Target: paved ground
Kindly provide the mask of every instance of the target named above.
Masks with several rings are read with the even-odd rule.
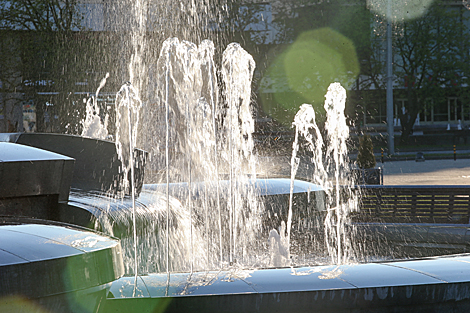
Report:
[[[384,168],[384,185],[470,185],[470,159],[458,159],[455,161],[452,159],[444,159],[440,160],[427,160],[423,162],[409,161],[390,161],[383,164],[379,163],[376,165]],[[284,156],[282,157],[262,157],[258,166],[259,171],[259,177],[273,177],[277,176],[290,177],[290,156]],[[297,172],[297,177],[311,177],[311,167],[306,166],[302,161]]]
[[[444,159],[442,160],[426,160],[425,162],[405,161],[400,161],[386,162],[378,165],[383,167],[384,171],[384,185],[470,185],[470,159],[458,159],[455,161],[452,159]]]

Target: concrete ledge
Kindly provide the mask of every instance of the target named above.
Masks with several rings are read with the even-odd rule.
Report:
[[[407,261],[304,268],[287,268],[232,272],[158,274],[138,277],[137,293],[134,298],[134,278],[123,278],[113,283],[108,298],[100,312],[154,312],[156,308],[169,312],[201,311],[206,312],[450,312],[468,312],[470,308],[470,254],[454,256]]]
[[[65,224],[47,221],[20,219],[12,219],[2,218],[0,226],[0,293],[0,311],[2,312],[18,302],[18,305],[40,305],[48,312],[96,312],[110,287],[112,282],[123,275],[124,271],[120,242],[116,239]]]
[[[74,159],[66,156],[40,149],[6,142],[0,142],[0,198],[13,198],[33,196],[52,195],[58,195],[58,201],[67,201],[73,173]]]

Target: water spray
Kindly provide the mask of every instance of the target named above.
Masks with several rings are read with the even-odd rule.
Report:
[[[116,149],[122,164],[123,182],[122,192],[130,191],[132,199],[132,213],[133,229],[134,251],[134,266],[135,276],[134,295],[135,293],[137,284],[138,268],[137,245],[136,218],[135,191],[134,152],[137,134],[137,127],[139,119],[139,114],[142,104],[137,91],[130,82],[126,82],[122,86],[117,95],[116,104],[116,113],[117,117],[116,126]],[[121,121],[125,121],[127,118],[127,125],[121,125]],[[120,133],[127,128],[127,133]],[[130,183],[129,180],[129,170],[130,172]]]

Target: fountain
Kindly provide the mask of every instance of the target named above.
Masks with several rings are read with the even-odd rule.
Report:
[[[116,104],[117,125],[114,142],[70,136],[10,135],[1,140],[35,146],[73,156],[77,161],[68,202],[60,207],[68,221],[78,223],[76,217],[84,213],[91,227],[121,238],[123,267],[116,270],[115,276],[126,275],[107,287],[107,299],[94,309],[101,312],[140,311],[261,311],[347,311],[364,309],[376,311],[399,304],[410,311],[429,308],[436,303],[444,310],[452,308],[455,301],[469,307],[470,257],[466,255],[401,262],[387,260],[377,263],[359,263],[360,240],[349,216],[358,209],[358,200],[349,177],[346,143],[349,133],[344,119],[345,89],[334,82],[326,92],[325,109],[327,113],[326,138],[322,138],[321,133],[315,122],[315,113],[309,104],[302,105],[292,125],[295,129],[290,178],[264,179],[257,177],[257,159],[253,151],[254,122],[250,105],[251,85],[255,65],[251,56],[238,44],[229,44],[223,53],[220,68],[216,65],[214,44],[208,39],[197,44],[175,38],[164,40],[156,66],[147,70],[143,55],[149,47],[143,34],[147,28],[142,13],[147,11],[146,1],[137,1],[135,8],[137,25],[133,34],[129,71],[130,83],[125,83],[118,94]],[[95,100],[109,75],[105,76],[95,96],[89,102],[82,136],[110,139],[107,129],[108,119],[102,118]],[[81,166],[90,158],[97,147],[110,153],[105,165]],[[309,182],[296,179],[296,171],[305,159],[314,170]],[[147,73],[154,78],[148,81],[137,73]],[[143,182],[144,163],[148,180]],[[454,272],[440,271],[451,266]],[[60,144],[52,144],[54,140],[66,140]],[[147,154],[135,148],[147,150]]]
[[[233,302],[245,304],[235,310],[269,311],[279,305],[285,310],[307,310],[313,296],[316,306],[328,305],[318,300],[320,290],[328,289],[328,299],[338,298],[338,308],[348,308],[350,299],[359,304],[363,298],[374,307],[382,305],[384,299],[394,302],[413,293],[431,292],[428,286],[438,282],[422,274],[412,273],[413,269],[428,265],[400,263],[388,263],[351,265],[356,259],[356,243],[354,226],[349,219],[350,213],[356,210],[358,201],[349,179],[346,144],[348,133],[344,118],[345,90],[338,84],[332,84],[327,92],[325,106],[327,114],[326,164],[322,147],[323,140],[315,123],[315,114],[310,106],[303,105],[294,122],[296,131],[291,162],[291,179],[280,182],[275,186],[285,186],[288,207],[286,220],[270,229],[263,228],[263,215],[269,210],[262,198],[271,192],[270,182],[256,178],[256,160],[252,152],[252,121],[249,106],[249,87],[254,64],[239,45],[229,45],[223,55],[222,74],[225,88],[223,93],[226,103],[221,113],[215,106],[213,60],[203,58],[211,54],[209,41],[198,45],[171,38],[164,43],[160,56],[157,89],[160,96],[156,101],[164,110],[165,126],[164,142],[153,140],[149,147],[165,147],[164,166],[154,165],[153,171],[164,173],[163,183],[144,185],[143,193],[151,192],[166,197],[166,210],[162,210],[167,222],[164,237],[165,265],[163,273],[142,273],[134,279],[124,278],[112,285],[110,293],[117,300],[108,302],[109,310],[116,309],[125,303],[132,306],[138,303],[150,311],[161,305],[172,311],[190,309],[217,310]],[[180,268],[170,264],[170,216],[175,214],[169,204],[172,200],[178,202],[188,218],[185,228],[189,233],[189,263]],[[325,236],[321,260],[329,259],[334,265],[300,267],[301,253],[306,264],[320,264],[319,258],[308,259],[303,248],[313,244],[304,238],[301,242],[292,232],[293,228]],[[300,140],[304,140],[311,154],[310,162],[316,168],[312,179],[319,185],[296,181],[295,176],[300,160],[297,155]],[[307,206],[324,199],[324,204],[312,209],[313,215],[302,221],[294,219],[294,210],[305,209],[298,203],[294,206],[294,190],[300,186],[307,188]],[[380,284],[370,279],[360,280],[366,272],[384,276]],[[432,268],[441,262],[467,262],[467,257],[462,255],[462,259],[428,261]],[[195,244],[204,251],[199,258],[195,253]],[[288,292],[297,292],[295,306]],[[273,300],[263,300],[262,294],[273,295]],[[284,268],[258,270],[278,265]],[[158,160],[158,148],[153,154],[153,158]],[[426,298],[445,302],[444,298]],[[412,302],[405,300],[405,305],[412,306]],[[197,260],[203,260],[202,264],[196,266]],[[341,295],[335,293],[336,288],[341,290]],[[440,286],[432,292],[441,292]]]
[[[165,310],[175,312],[190,310],[217,311],[221,309],[228,311],[270,312],[274,310],[283,311],[304,311],[317,310],[346,312],[352,309],[380,311],[385,307],[390,307],[410,310],[429,309],[435,304],[443,311],[450,309],[455,301],[459,301],[459,308],[466,308],[469,299],[468,292],[469,277],[439,271],[449,266],[463,271],[470,268],[469,255],[459,255],[447,258],[434,258],[417,261],[395,261],[355,264],[355,231],[348,215],[356,210],[358,201],[353,192],[347,175],[345,141],[348,135],[343,113],[345,97],[345,90],[338,84],[332,84],[327,92],[325,107],[328,113],[327,130],[327,148],[323,150],[320,132],[315,123],[315,114],[311,106],[304,104],[294,119],[295,135],[293,146],[291,179],[276,181],[272,179],[262,180],[252,176],[244,180],[244,175],[238,176],[232,143],[250,138],[246,136],[228,138],[229,147],[226,159],[230,158],[227,180],[217,180],[215,187],[200,179],[194,182],[190,175],[187,183],[157,184],[144,186],[143,190],[160,192],[192,207],[180,207],[189,213],[189,226],[192,232],[200,229],[203,242],[207,241],[208,232],[204,232],[207,215],[206,196],[217,196],[219,206],[216,215],[222,222],[211,224],[216,227],[222,225],[215,234],[223,233],[228,240],[215,245],[215,256],[221,255],[221,262],[210,265],[205,263],[201,271],[192,265],[186,272],[170,271],[167,262],[166,273],[144,273],[134,280],[127,276],[115,282],[110,290],[110,300],[106,302],[104,312],[119,310]],[[257,263],[248,263],[250,256],[236,229],[240,227],[236,215],[240,213],[233,204],[255,194],[256,203],[266,204],[260,211],[274,208],[273,201],[262,201],[263,197],[283,195],[287,198],[283,205],[288,207],[287,222],[283,221],[258,240],[268,242],[267,250],[257,249]],[[318,257],[302,259],[318,266],[304,267],[299,264],[301,249],[312,244],[307,238],[296,238],[291,228],[316,234],[323,233],[325,241],[321,260],[328,259],[333,265],[319,265]],[[315,166],[314,178],[319,185],[295,180],[295,172],[302,159],[298,155],[301,140],[310,153],[309,162]],[[294,218],[294,212],[300,210],[309,211],[308,206],[321,200],[322,205],[313,208],[312,215],[302,221]],[[295,195],[301,187],[307,197],[305,208]],[[242,117],[234,123],[230,117],[226,128],[233,134],[233,125],[243,125]],[[194,158],[181,161],[185,168],[190,167],[187,176],[195,166]],[[203,226],[199,228],[192,225],[192,210]],[[333,159],[324,166],[323,151]],[[294,240],[303,247],[292,250]],[[241,208],[251,214],[253,207],[245,206]],[[186,139],[193,128],[186,126]],[[448,284],[466,286],[449,289]],[[195,256],[191,250],[191,265],[196,260]],[[267,252],[264,262],[259,256]],[[197,212],[197,207],[204,208],[202,213]],[[249,154],[242,153],[241,157],[246,158]],[[240,199],[234,192],[241,192]],[[220,145],[217,151],[225,151]],[[166,251],[171,251],[167,242]],[[237,147],[236,152],[245,151]],[[169,168],[167,159],[167,178]]]
[[[213,43],[205,40],[199,46],[172,37],[163,43],[155,74],[154,95],[151,101],[157,105],[143,109],[136,89],[126,82],[118,95],[117,110],[124,122],[118,121],[116,139],[117,151],[123,164],[124,189],[132,186],[126,180],[134,166],[128,161],[137,141],[137,118],[127,127],[132,111],[136,116],[140,110],[145,110],[145,116],[157,122],[149,123],[148,131],[159,136],[147,136],[146,148],[150,151],[148,166],[152,174],[160,173],[160,183],[144,185],[142,199],[153,217],[144,216],[158,222],[143,221],[139,224],[150,225],[138,230],[141,235],[123,239],[127,273],[148,273],[149,268],[159,271],[184,271],[217,270],[235,268],[257,268],[283,265],[324,264],[328,258],[336,265],[353,261],[352,229],[345,230],[349,212],[357,208],[356,196],[351,190],[352,182],[348,180],[346,142],[349,132],[344,120],[345,91],[339,84],[331,84],[324,107],[328,113],[326,156],[322,151],[323,139],[315,122],[315,114],[311,106],[304,104],[294,120],[296,132],[291,163],[292,171],[290,180],[277,181],[277,185],[288,184],[288,209],[271,204],[265,207],[270,190],[264,191],[268,183],[257,178],[256,157],[253,152],[253,137],[254,125],[250,105],[251,82],[255,64],[250,55],[237,44],[230,44],[223,53],[221,74],[225,104],[217,104],[217,79]],[[312,153],[310,161],[314,169],[311,180],[317,184],[297,181],[295,175],[300,160],[297,156],[300,140],[305,140],[308,150]],[[135,195],[131,192],[126,192],[132,196],[132,210],[121,210],[121,214],[132,214],[132,220],[129,224],[136,228]],[[305,185],[307,199],[298,199],[294,209],[294,188]],[[110,225],[108,214],[99,216],[101,225]],[[169,222],[176,216],[185,229],[175,229],[175,222]],[[295,226],[297,233],[310,234],[304,238],[290,233]],[[269,213],[278,217],[277,222],[269,221]],[[332,160],[327,164],[328,171],[323,164],[323,159]],[[172,238],[179,238],[177,243],[169,244]],[[116,235],[111,227],[106,230],[112,235]],[[310,216],[300,216],[308,209]],[[139,262],[146,271],[138,270]],[[138,251],[144,257],[137,260]],[[125,201],[120,198],[108,201]],[[348,200],[340,201],[340,195]],[[131,220],[128,216],[119,220]],[[325,238],[325,247],[321,238]]]
[[[144,128],[139,135],[144,138],[142,147],[150,152],[150,173],[160,175],[159,184],[149,184],[143,187],[147,197],[153,192],[166,202],[166,211],[159,206],[162,216],[156,219],[165,224],[159,232],[161,251],[159,272],[231,269],[234,265],[249,268],[271,266],[275,263],[283,265],[300,264],[300,254],[305,263],[306,254],[321,253],[324,261],[308,260],[308,264],[328,263],[341,264],[355,260],[354,232],[348,219],[349,213],[357,208],[357,199],[351,191],[352,182],[348,179],[346,141],[348,133],[344,118],[345,91],[339,85],[332,85],[328,91],[325,106],[328,116],[327,124],[326,159],[322,151],[323,140],[308,107],[304,106],[296,117],[295,127],[308,143],[308,148],[312,153],[311,162],[316,170],[311,179],[318,186],[312,185],[308,188],[325,191],[316,193],[316,201],[324,198],[325,204],[309,226],[302,228],[303,232],[320,232],[319,236],[326,243],[304,253],[295,242],[298,238],[291,234],[293,223],[295,171],[300,160],[295,154],[297,147],[293,149],[287,218],[283,223],[271,224],[269,229],[263,228],[263,215],[266,210],[260,200],[259,185],[256,179],[256,160],[252,153],[252,137],[253,123],[249,106],[251,78],[255,64],[239,45],[229,45],[223,54],[221,72],[223,89],[222,96],[218,96],[217,67],[214,61],[214,45],[209,41],[203,41],[198,45],[172,38],[163,42],[160,55],[152,74],[155,78],[147,84],[149,103],[153,103],[153,107],[145,108]],[[175,214],[170,205],[171,201],[180,202],[178,209],[186,210],[188,235],[186,239],[186,258],[190,261],[182,265],[170,265],[170,257],[177,249],[170,249],[170,217]],[[135,73],[142,72],[142,63],[133,61],[144,59],[138,54],[146,51],[134,49],[130,70],[134,79],[139,79]],[[142,31],[141,18],[132,38],[145,39],[138,34]],[[271,252],[257,244],[261,242],[270,243]],[[157,226],[153,225],[144,237],[148,238]],[[312,245],[307,240],[302,240],[302,246]],[[128,264],[132,263],[132,254],[128,253]],[[196,250],[203,250],[202,255],[196,255]],[[291,251],[291,246],[297,246],[296,251]],[[306,117],[301,116],[302,111],[306,113]],[[310,138],[312,129],[315,134]]]
[[[223,53],[222,66],[223,94],[227,104],[217,105],[216,65],[213,59],[214,47],[211,41],[204,41],[198,46],[189,42],[171,38],[164,42],[157,66],[154,103],[159,105],[145,109],[144,117],[157,121],[149,124],[148,131],[159,135],[146,142],[146,148],[150,151],[147,166],[152,174],[160,175],[160,183],[144,184],[139,200],[144,205],[136,210],[146,211],[136,224],[135,199],[96,197],[95,206],[107,206],[108,214],[101,214],[97,217],[102,229],[113,235],[119,234],[110,225],[122,223],[126,225],[142,225],[138,236],[123,238],[124,257],[128,274],[137,273],[228,269],[232,267],[254,268],[272,266],[272,259],[278,257],[267,247],[269,231],[277,232],[282,222],[267,224],[268,214],[278,215],[278,219],[282,219],[282,208],[271,204],[268,211],[264,206],[265,201],[272,193],[268,188],[268,180],[257,180],[256,157],[253,152],[253,137],[254,123],[250,108],[251,79],[255,65],[253,59],[237,44],[230,44]],[[133,177],[129,173],[134,167],[128,160],[134,160],[128,155],[134,150],[130,143],[139,141],[136,137],[137,119],[132,123],[134,130],[119,125],[127,125],[129,113],[139,111],[132,103],[140,103],[136,97],[136,90],[126,83],[117,96],[123,99],[122,93],[126,92],[125,101],[118,101],[117,109],[127,114],[116,114],[126,118],[117,124],[120,132],[115,135],[117,151],[123,165],[124,178]],[[322,188],[310,183],[284,179],[276,182],[277,186],[290,185],[291,204],[294,191],[307,194],[313,200],[322,198]],[[111,209],[107,203],[128,203],[133,209],[118,210]],[[287,229],[289,239],[292,225],[292,212]],[[85,201],[77,192],[73,198],[77,202]],[[125,182],[120,184],[126,190],[133,185]],[[290,265],[289,256],[285,255],[284,265]],[[137,250],[142,257],[137,261]],[[316,204],[310,204],[313,211]],[[165,158],[160,158],[163,150]]]

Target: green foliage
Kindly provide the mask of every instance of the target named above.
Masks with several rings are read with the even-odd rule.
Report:
[[[359,138],[359,145],[357,161],[358,166],[362,169],[373,168],[375,167],[376,163],[375,157],[373,151],[373,145],[371,137],[366,134]]]

